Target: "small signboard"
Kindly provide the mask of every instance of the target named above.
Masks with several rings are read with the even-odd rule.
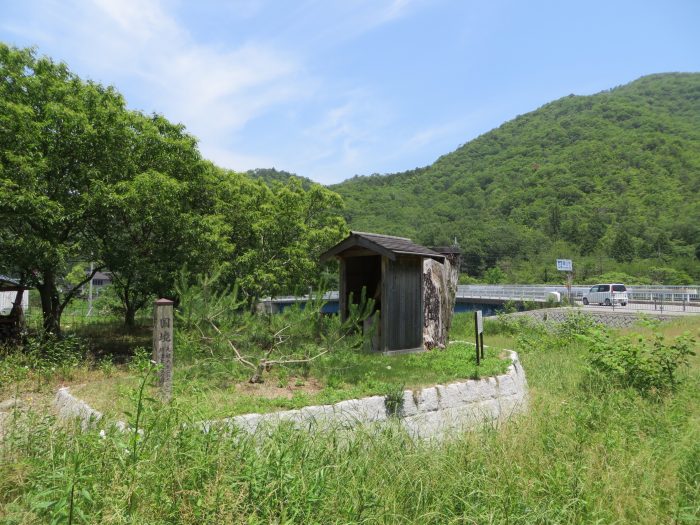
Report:
[[[483,318],[481,309],[474,312],[475,339],[476,353],[476,361],[477,367],[480,363],[480,360],[484,358],[483,335]]]
[[[557,259],[556,262],[557,270],[560,271],[567,271],[572,272],[573,268],[572,260],[566,259]]]

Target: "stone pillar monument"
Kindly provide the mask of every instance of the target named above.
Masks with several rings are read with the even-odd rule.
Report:
[[[153,361],[161,366],[158,375],[158,380],[163,399],[168,402],[172,396],[173,356],[173,301],[161,298],[154,302],[153,349]]]

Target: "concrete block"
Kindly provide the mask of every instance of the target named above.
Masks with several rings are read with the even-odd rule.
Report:
[[[248,414],[247,415],[237,416],[229,419],[233,424],[237,428],[244,431],[251,433],[255,433],[263,419],[261,414]]]
[[[512,396],[499,398],[499,420],[504,421],[522,412],[524,407],[522,397],[516,395]]]
[[[418,394],[417,407],[418,412],[421,413],[433,411],[438,410],[439,405],[438,402],[438,393],[436,387],[423,388]]]
[[[359,410],[360,406],[360,401],[356,399],[342,401],[333,405],[335,418],[339,425],[343,427],[352,427],[365,422],[362,412]]]
[[[441,410],[456,407],[470,402],[473,396],[473,393],[469,391],[470,387],[469,382],[461,382],[459,383],[453,383],[446,385],[440,385],[436,387],[439,394],[439,407]]]
[[[371,397],[359,399],[358,409],[362,415],[362,420],[365,422],[373,422],[386,420],[388,416],[387,412],[385,396],[373,396]]]
[[[427,439],[442,435],[444,432],[444,416],[441,411],[420,412],[414,416],[408,417],[403,419],[403,425],[409,435],[416,439]]]
[[[517,386],[513,375],[507,374],[500,376],[498,376],[497,380],[499,388],[499,397],[508,396],[512,396],[516,394],[517,390]]]
[[[316,427],[325,428],[329,427],[334,422],[334,409],[332,405],[321,405],[319,406],[311,406],[305,407],[300,410],[300,415],[305,427],[310,428]]]
[[[68,387],[63,387],[58,391],[54,400],[54,406],[57,411],[59,418],[66,419],[79,419],[83,428],[85,429],[90,427],[97,423],[104,415],[100,412],[93,409],[83,401],[73,396],[70,392]]]
[[[284,423],[282,422],[290,423],[297,428],[301,428],[304,419],[300,409],[291,410],[276,412],[264,415],[265,421],[275,424]]]
[[[485,422],[497,420],[500,414],[500,408],[499,399],[495,398],[486,399],[474,405],[474,409],[475,413],[481,416],[481,420]]]
[[[414,415],[418,413],[418,408],[415,401],[414,396],[414,392],[410,390],[406,390],[404,393],[403,403],[402,410],[402,415],[405,417]]]

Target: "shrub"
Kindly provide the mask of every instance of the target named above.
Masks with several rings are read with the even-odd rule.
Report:
[[[392,417],[396,417],[400,416],[403,410],[404,396],[404,384],[388,384],[385,388],[385,403],[387,414]]]
[[[624,387],[631,387],[645,395],[658,395],[675,390],[678,383],[677,371],[680,367],[689,365],[689,357],[694,354],[691,347],[693,340],[686,334],[674,339],[669,345],[661,335],[657,334],[651,339],[615,336],[607,332],[595,331],[592,334],[578,336],[587,342],[589,346],[588,362],[589,372],[604,376],[617,385]]]
[[[560,323],[558,323],[554,326],[555,334],[565,342],[570,342],[578,335],[587,335],[604,329],[590,316],[580,312],[572,312]]]
[[[27,337],[23,346],[7,345],[0,348],[0,387],[7,384],[32,378],[36,379],[38,388],[52,377],[57,376],[64,379],[71,379],[76,368],[87,363],[90,350],[87,340],[72,334],[61,337],[50,334],[44,337],[36,336]]]
[[[263,382],[263,375],[275,367],[293,367],[301,369],[302,374],[306,377],[311,362],[343,346],[362,347],[363,336],[358,327],[373,312],[374,301],[366,298],[364,288],[358,305],[350,297],[348,318],[342,323],[336,318],[323,315],[322,311],[326,301],[322,282],[316,288],[317,292],[303,304],[293,305],[276,314],[262,313],[252,313],[243,300],[238,299],[237,287],[219,289],[220,272],[209,275],[200,275],[192,285],[183,273],[176,284],[180,304],[176,314],[183,335],[179,336],[186,344],[187,354],[191,356],[207,352],[213,356],[218,354],[233,356],[237,363],[250,371],[249,382],[254,383]]]

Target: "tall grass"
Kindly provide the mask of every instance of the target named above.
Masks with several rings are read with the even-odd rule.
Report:
[[[476,523],[698,523],[700,516],[700,366],[696,355],[675,393],[659,399],[646,398],[630,388],[615,387],[585,373],[586,343],[564,334],[518,338],[519,350],[530,387],[530,412],[499,429],[492,428],[461,434],[441,443],[413,442],[398,428],[388,426],[345,434],[336,432],[310,434],[283,427],[266,436],[230,435],[218,428],[204,434],[192,424],[201,418],[196,406],[174,408],[147,401],[139,437],[105,428],[105,433],[56,426],[52,418],[31,412],[7,425],[0,451],[0,520],[4,523],[64,522],[83,523]]]

